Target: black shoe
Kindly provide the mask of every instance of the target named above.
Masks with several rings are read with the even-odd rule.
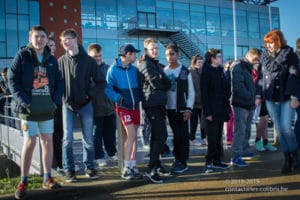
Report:
[[[206,164],[204,170],[205,173],[210,173],[214,172],[212,165],[213,164],[207,163]]]
[[[66,174],[66,182],[70,183],[73,182],[77,182],[77,178],[75,172],[76,171],[67,171]]]
[[[138,168],[134,167],[131,169],[131,170],[133,178],[134,179],[141,179],[142,178],[142,174],[139,172]]]
[[[177,161],[175,161],[172,166],[171,172],[172,171],[174,173],[182,173],[188,170],[188,169],[187,165],[182,163],[183,162]]]
[[[87,169],[85,172],[85,176],[90,178],[94,180],[94,179],[98,179],[99,177],[96,170],[94,169]]]
[[[162,166],[161,166],[157,168],[157,173],[161,176],[170,176],[171,174],[172,173],[167,170]]]
[[[212,165],[212,168],[217,169],[227,169],[230,167],[228,165],[223,162],[219,161],[214,161]]]
[[[164,182],[163,181],[159,175],[156,171],[155,169],[153,172],[148,172],[148,170],[145,174],[146,177],[153,183],[159,184]]]

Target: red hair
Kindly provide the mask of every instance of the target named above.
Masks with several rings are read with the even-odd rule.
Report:
[[[286,45],[286,41],[284,37],[282,32],[278,30],[273,30],[269,32],[264,36],[264,40],[265,44],[268,43],[274,43],[275,45],[275,47],[280,48]]]

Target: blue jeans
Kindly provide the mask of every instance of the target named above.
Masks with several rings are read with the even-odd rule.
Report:
[[[94,117],[94,126],[95,124],[94,137],[95,157],[95,159],[99,159],[104,158],[103,143],[106,151],[109,157],[115,156],[116,152],[116,116],[117,115],[113,114],[112,115],[104,116],[100,116]]]
[[[270,116],[271,117],[278,135],[279,142],[281,146],[282,152],[285,153],[291,152],[297,149],[298,147],[295,134],[292,130],[292,120],[294,117],[295,111],[290,106],[290,101],[278,102],[280,103],[267,100],[266,103],[267,108]]]
[[[250,148],[249,141],[251,134],[251,126],[254,113],[254,110],[250,110],[235,106],[233,106],[234,118],[234,131],[232,145],[232,158],[235,159],[242,156],[247,154],[250,153]]]
[[[63,130],[64,134],[63,139],[63,167],[65,171],[74,171],[75,169],[73,154],[73,134],[74,120],[77,113],[79,115],[82,129],[83,139],[83,162],[85,165],[86,169],[94,169],[94,155],[93,132],[93,110],[92,103],[90,102],[78,110],[74,111],[70,110],[64,103],[63,106]]]
[[[295,133],[298,145],[299,148],[300,146],[300,105],[296,110],[297,114],[297,118],[295,124],[294,133]]]

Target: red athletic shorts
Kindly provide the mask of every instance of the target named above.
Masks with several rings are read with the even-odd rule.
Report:
[[[140,110],[138,109],[132,110],[128,110],[123,108],[117,107],[115,107],[116,112],[120,118],[123,125],[123,126],[127,126],[132,124],[137,125],[141,124],[140,123]]]

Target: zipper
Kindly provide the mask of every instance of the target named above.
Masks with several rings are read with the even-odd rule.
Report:
[[[132,90],[131,85],[129,80],[128,69],[127,67],[126,71],[126,75],[129,88],[132,100],[133,106],[133,111],[135,107],[135,100],[134,99]]]

